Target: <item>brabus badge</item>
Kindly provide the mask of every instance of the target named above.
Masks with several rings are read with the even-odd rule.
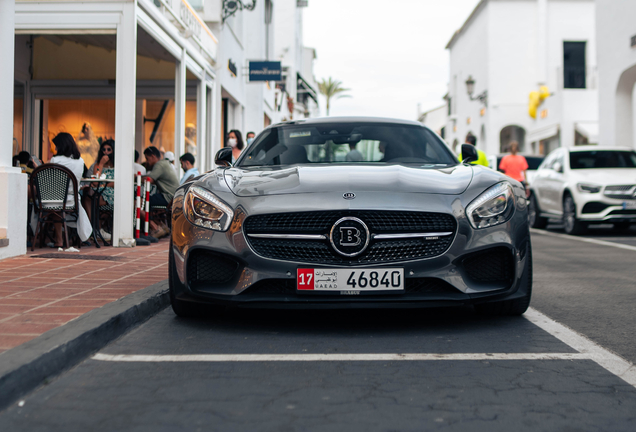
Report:
[[[349,192],[343,194],[343,198],[349,200],[354,199],[356,197],[355,193]]]

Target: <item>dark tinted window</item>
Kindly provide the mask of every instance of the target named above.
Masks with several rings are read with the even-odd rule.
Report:
[[[545,157],[531,156],[526,156],[526,159],[528,164],[529,170],[537,170],[540,165],[543,161]]]
[[[348,123],[286,125],[266,130],[246,151],[237,164],[242,167],[322,163],[392,163],[428,165],[457,165],[457,160],[442,141],[434,134],[425,128],[417,126],[352,122]]]
[[[586,62],[585,58],[586,42],[563,42],[564,66],[564,88],[586,88]]]
[[[571,169],[583,169],[606,168],[636,168],[636,152],[632,151],[605,151],[601,150],[597,151],[570,152],[570,165]]]

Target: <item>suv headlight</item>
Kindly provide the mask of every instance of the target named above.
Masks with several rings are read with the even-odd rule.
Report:
[[[602,187],[603,186],[591,184],[579,183],[578,185],[577,183],[577,188],[580,192],[587,193],[599,193]]]
[[[184,207],[186,216],[190,223],[200,227],[217,231],[226,231],[229,227],[234,215],[232,208],[223,202],[212,193],[202,188],[193,185],[186,194]]]
[[[494,226],[505,222],[510,218],[514,210],[515,202],[512,186],[506,182],[502,182],[491,187],[475,199],[466,209],[467,216],[472,226],[477,229]]]

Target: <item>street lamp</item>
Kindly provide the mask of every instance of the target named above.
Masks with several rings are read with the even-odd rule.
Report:
[[[223,10],[222,23],[224,23],[226,19],[233,15],[238,11],[244,9],[250,11],[254,10],[256,4],[256,0],[252,0],[252,4],[244,4],[242,0],[223,0]]]
[[[474,97],[473,96],[475,82],[473,78],[469,74],[469,76],[465,83],[467,88],[467,92],[471,101],[478,100],[483,103],[486,107],[488,106],[487,101],[488,101],[487,90],[485,90],[480,94]]]

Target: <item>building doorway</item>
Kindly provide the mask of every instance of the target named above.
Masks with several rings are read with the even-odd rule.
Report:
[[[500,133],[500,152],[505,153],[509,152],[509,148],[510,142],[515,141],[519,142],[519,151],[524,153],[525,149],[525,137],[526,133],[525,129],[519,126],[515,125],[510,125],[503,128]]]
[[[636,64],[621,73],[616,91],[616,108],[615,112],[616,142],[610,144],[613,145],[629,147],[633,148],[635,143],[633,122],[634,124],[634,100],[633,95],[636,82]]]

